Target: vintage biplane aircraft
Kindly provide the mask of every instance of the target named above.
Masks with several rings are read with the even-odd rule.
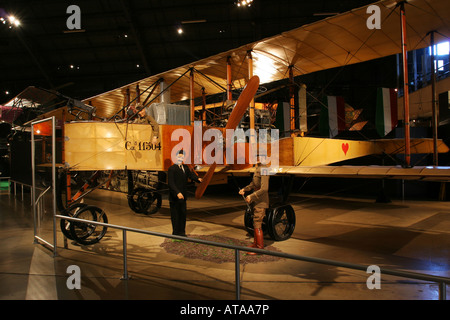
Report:
[[[403,58],[403,96],[400,100],[404,109],[396,115],[405,123],[405,139],[383,139],[364,141],[311,137],[301,123],[305,120],[306,106],[294,104],[293,89],[290,96],[288,136],[273,140],[264,152],[273,156],[273,145],[278,149],[277,167],[270,174],[281,176],[367,178],[420,180],[425,181],[450,181],[450,168],[435,166],[410,166],[410,155],[416,153],[444,153],[450,150],[437,136],[425,139],[411,139],[409,135],[409,110],[406,54],[408,48],[421,48],[429,46],[427,35],[433,31],[438,39],[450,35],[448,19],[450,4],[447,0],[414,0],[408,1],[382,0],[373,4],[379,11],[370,11],[367,6],[344,13],[174,69],[84,100],[85,109],[77,114],[66,106],[40,116],[41,119],[54,115],[61,120],[62,142],[61,170],[58,184],[59,208],[61,212],[89,219],[107,221],[106,214],[99,208],[79,203],[84,195],[104,184],[108,187],[116,181],[127,181],[122,191],[128,192],[129,205],[134,211],[148,214],[157,211],[161,205],[160,185],[164,183],[164,173],[172,163],[172,153],[182,148],[188,151],[188,157],[197,174],[203,176],[203,182],[197,186],[196,198],[200,199],[210,183],[227,183],[227,175],[249,175],[253,171],[249,145],[261,133],[254,117],[258,110],[257,101],[264,93],[258,91],[262,84],[289,78],[290,88],[296,88],[295,77],[318,71],[345,66],[397,54]],[[238,150],[245,150],[244,163],[231,160],[208,162],[200,156],[200,162],[195,161],[196,156],[204,154],[213,139],[204,139],[208,129],[215,129],[225,138],[227,129],[235,129],[241,125],[244,114],[249,116],[248,129],[255,129],[255,136],[250,135],[244,143],[237,142],[225,147],[234,150],[233,156],[239,155]],[[278,203],[272,207],[265,220],[265,230],[275,241],[290,238],[295,226],[295,213],[288,203]],[[373,154],[404,154],[405,163],[398,166],[367,165],[363,166],[333,166],[332,164]],[[95,226],[61,221],[65,235],[87,245],[100,240],[107,228],[94,232]],[[156,145],[149,143],[151,129],[149,125],[133,123],[127,116],[127,108],[137,103],[158,121],[160,142]],[[229,119],[222,119],[222,127],[207,119],[207,115],[225,107],[229,112]],[[373,12],[379,12],[380,28],[370,28],[366,22]],[[206,105],[205,98],[226,92],[226,101]],[[251,229],[251,217],[248,210],[243,221],[247,229]],[[194,140],[195,132],[200,132],[201,144],[196,144]],[[180,130],[188,133],[188,138],[173,134]],[[245,86],[236,101],[235,94]],[[300,127],[295,125],[300,116]]]

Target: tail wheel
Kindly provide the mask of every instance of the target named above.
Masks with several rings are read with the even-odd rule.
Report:
[[[162,198],[160,194],[156,192],[149,190],[145,188],[137,188],[132,191],[131,195],[128,195],[128,203],[130,207],[134,212],[149,215],[157,212],[161,207],[162,202]]]
[[[282,241],[288,239],[292,234],[295,228],[296,221],[295,212],[291,205],[281,205],[271,209],[268,218],[268,228],[269,234],[271,238],[277,241]]]
[[[72,239],[76,241],[81,244],[88,245],[94,244],[100,241],[106,233],[107,229],[107,226],[95,225],[88,222],[84,222],[72,221],[69,228]],[[81,219],[99,222],[108,223],[107,215],[101,208],[94,206],[88,205],[75,213],[73,217]]]

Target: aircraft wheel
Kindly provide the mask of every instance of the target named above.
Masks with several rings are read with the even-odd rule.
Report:
[[[70,224],[70,232],[73,240],[81,244],[88,245],[94,244],[100,241],[106,233],[108,227],[99,225],[91,224],[87,222],[76,222],[72,221]],[[94,206],[88,205],[75,213],[73,217],[86,220],[97,221],[105,223],[108,223],[107,215],[101,208]]]
[[[285,205],[287,204],[268,209],[269,213],[267,217],[268,221],[268,229],[270,237],[274,240],[278,241],[282,241],[288,239],[292,234],[295,228],[296,219],[294,210],[291,205]]]
[[[63,215],[66,215],[70,217],[73,217],[75,213],[84,208],[88,205],[87,204],[81,203],[77,203],[72,205],[63,211]],[[74,240],[70,232],[70,225],[72,221],[62,219],[61,218],[60,223],[61,230],[65,237],[71,240]]]
[[[156,192],[152,192],[147,190],[146,192],[142,192],[142,193],[139,197],[139,201],[140,205],[143,210],[143,213],[147,215],[155,213],[161,208],[162,200],[162,195]]]
[[[138,188],[134,189],[131,195],[128,195],[128,203],[130,207],[134,212],[138,213],[142,213],[147,215],[155,213],[161,208],[162,201],[162,197],[159,193],[151,191],[145,188]]]
[[[141,208],[139,199],[142,192],[145,191],[145,188],[137,188],[132,191],[132,193],[127,196],[128,200],[129,207],[135,212],[138,213],[142,213],[142,208]]]

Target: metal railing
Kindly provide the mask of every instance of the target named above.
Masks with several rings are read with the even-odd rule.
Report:
[[[54,116],[48,118],[42,119],[31,123],[31,151],[32,183],[31,195],[34,220],[34,231],[35,241],[39,240],[54,248],[54,255],[56,252],[56,245],[57,247],[56,238],[56,191],[56,118]],[[51,187],[48,188],[36,198],[37,183],[36,180],[36,169],[37,165],[36,161],[35,142],[35,125],[45,122],[51,122],[51,164],[52,182]],[[43,195],[50,190],[52,188],[53,233],[53,245],[49,242],[40,237],[37,236],[37,220],[40,201],[43,199]],[[39,214],[43,214],[41,210]]]
[[[235,250],[235,278],[236,300],[240,300],[240,251],[251,252],[290,259],[333,266],[363,271],[367,272],[368,266],[357,264],[348,263],[325,259],[303,256],[260,249],[233,245],[205,240],[197,239],[151,231],[99,222],[60,215],[54,217],[67,220],[86,223],[94,225],[105,226],[109,228],[113,228],[122,230],[123,238],[123,277],[120,279],[129,280],[127,261],[127,232],[133,232],[161,237],[187,241],[202,244],[231,249]],[[450,284],[450,278],[429,275],[411,272],[380,268],[381,274],[385,274],[395,276],[412,279],[437,283],[439,287],[439,300],[446,300],[446,286]],[[54,250],[54,255],[56,255],[56,244],[53,248]]]
[[[33,205],[34,209],[35,207],[34,214],[34,232],[35,244],[38,240],[40,241],[51,247],[51,248],[56,247],[56,243],[55,245],[53,245],[48,241],[39,236],[38,235],[38,229],[40,229],[40,221],[41,221],[44,210],[44,206],[42,202],[43,198],[48,191],[53,187],[50,186],[42,192],[35,201]],[[52,229],[56,230],[54,225]]]
[[[0,183],[3,180],[7,180],[8,186],[8,193],[10,193],[10,189],[11,185],[10,181],[10,177],[6,177],[6,176],[4,177],[0,176]],[[0,188],[0,193],[1,195],[2,191]],[[23,190],[22,192],[22,200],[23,198]]]
[[[32,185],[19,181],[11,179],[10,177],[0,177],[0,180],[4,179],[8,179],[9,183],[9,191],[10,195],[12,193],[15,195],[18,193],[16,192],[19,185],[21,188],[21,200],[24,201],[24,187],[25,187],[29,188],[30,192],[31,193],[32,193],[33,187]],[[45,190],[44,188],[40,187],[35,187],[36,190]],[[34,198],[30,197],[30,201],[31,207],[33,204],[33,199]],[[13,192],[10,191],[13,190]]]

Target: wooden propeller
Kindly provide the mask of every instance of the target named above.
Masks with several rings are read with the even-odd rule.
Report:
[[[253,76],[248,82],[242,93],[241,93],[229,118],[225,129],[235,129],[238,125],[246,111],[251,101],[255,95],[257,90],[259,86],[259,76]],[[202,182],[198,185],[195,193],[195,197],[200,200],[210,182],[216,168],[217,164],[213,163],[209,168],[205,176],[202,178]]]

